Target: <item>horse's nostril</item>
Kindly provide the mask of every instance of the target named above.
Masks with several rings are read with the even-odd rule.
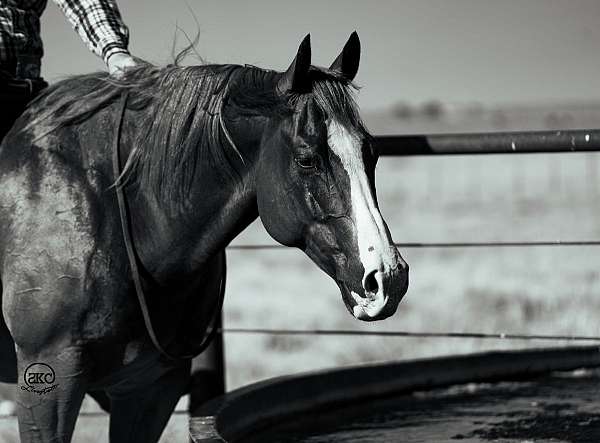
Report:
[[[365,277],[363,285],[366,292],[375,293],[377,293],[379,289],[379,286],[376,278],[377,270],[373,270]]]

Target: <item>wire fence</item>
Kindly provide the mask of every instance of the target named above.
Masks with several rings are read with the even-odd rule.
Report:
[[[390,337],[421,338],[444,338],[477,339],[525,340],[556,341],[587,342],[593,341],[600,343],[600,336],[570,335],[524,334],[506,333],[451,332],[425,332],[403,331],[373,331],[351,330],[327,330],[315,329],[311,330],[289,329],[251,328],[224,328],[217,331],[222,334],[253,334],[276,335],[315,336],[367,336]]]
[[[476,154],[557,153],[600,152],[600,129],[584,129],[582,130],[509,132],[491,133],[383,136],[374,137],[374,141],[380,155],[388,156],[471,155]],[[364,336],[422,338],[451,338],[462,339],[546,341],[587,342],[600,342],[600,336],[536,334],[462,332],[397,331],[327,330],[316,329],[310,330],[251,328],[224,328],[217,331],[222,334],[251,334],[301,336]],[[395,246],[403,248],[519,248],[544,247],[579,247],[600,246],[600,240],[566,240],[559,239],[539,241],[491,241],[469,242],[397,242]],[[276,244],[229,245],[228,250],[238,251],[282,250],[290,248]]]
[[[496,242],[419,242],[395,243],[395,247],[410,248],[491,248],[502,247],[507,248],[530,247],[563,247],[586,246],[600,246],[600,240],[578,240],[574,241],[558,240],[551,240],[547,241],[518,241]],[[240,251],[267,250],[280,250],[291,249],[285,246],[274,244],[253,244],[249,245],[232,245],[228,247],[229,250]]]

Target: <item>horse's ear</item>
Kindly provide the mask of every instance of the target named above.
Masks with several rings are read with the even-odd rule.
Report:
[[[300,45],[296,56],[287,70],[282,75],[277,85],[278,91],[282,93],[291,92],[306,92],[310,87],[310,82],[308,77],[308,73],[311,63],[311,52],[310,33],[303,40]]]
[[[351,81],[353,80],[357,73],[359,67],[361,47],[360,40],[356,31],[354,31],[350,36],[342,51],[328,69],[340,72],[344,77]]]

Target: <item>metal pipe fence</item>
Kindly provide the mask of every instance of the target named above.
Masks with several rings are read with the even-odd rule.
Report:
[[[600,151],[600,129],[581,129],[579,130],[541,131],[477,133],[455,134],[417,135],[381,136],[374,137],[375,144],[380,155],[389,156],[455,155],[507,154],[530,153],[555,153]]]

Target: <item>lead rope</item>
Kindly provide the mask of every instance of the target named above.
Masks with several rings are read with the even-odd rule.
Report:
[[[152,324],[140,276],[137,257],[135,253],[130,228],[130,220],[127,202],[123,190],[123,185],[120,181],[120,142],[122,129],[128,98],[128,93],[124,92],[120,105],[120,111],[116,127],[113,148],[113,171],[115,178],[115,186],[119,209],[122,232],[136,293],[147,331],[156,349],[165,357],[171,360],[186,360],[194,358],[205,350],[210,344],[218,332],[218,318],[222,310],[226,283],[226,260],[225,253],[222,254],[222,274],[219,289],[219,297],[216,308],[209,325],[212,323],[209,334],[205,334],[204,339],[197,348],[188,353],[175,355],[167,351],[160,341]]]

